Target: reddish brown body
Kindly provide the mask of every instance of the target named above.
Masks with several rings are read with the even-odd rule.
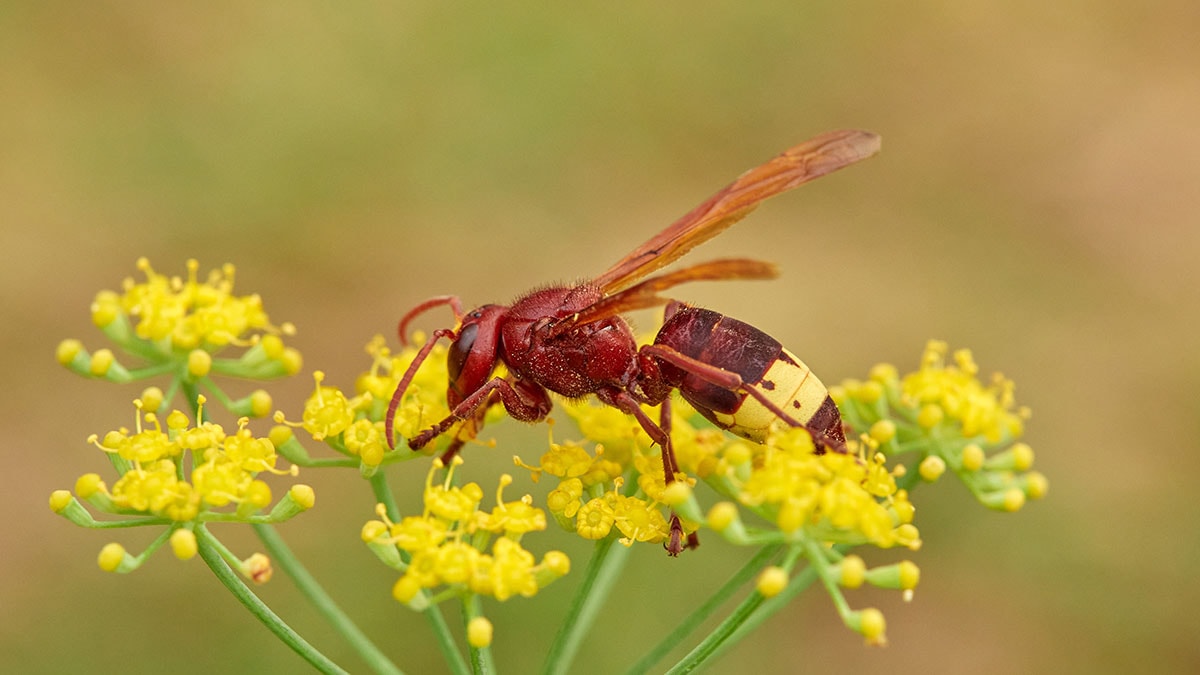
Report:
[[[678,472],[670,439],[668,404],[671,391],[677,389],[701,413],[722,428],[761,442],[775,423],[807,427],[818,446],[840,450],[845,446],[840,416],[819,379],[777,341],[752,326],[711,311],[687,307],[657,293],[687,281],[774,278],[775,266],[758,261],[738,259],[716,260],[667,273],[651,274],[744,217],[764,199],[876,154],[879,137],[859,130],[826,133],[791,149],[742,176],[591,281],[568,287],[558,286],[530,292],[509,306],[485,305],[465,315],[457,296],[436,296],[412,309],[400,322],[401,340],[406,338],[408,323],[417,315],[436,306],[449,305],[460,323],[457,329],[437,329],[399,382],[384,423],[389,444],[394,442],[393,420],[396,408],[417,369],[440,338],[452,339],[448,356],[450,416],[409,440],[410,448],[420,448],[461,421],[472,421],[469,433],[476,433],[488,407],[500,403],[511,417],[526,421],[543,420],[552,408],[548,391],[574,398],[590,395],[635,417],[643,429],[661,446],[665,481],[672,482]],[[622,312],[668,304],[667,317],[653,344],[638,347]],[[668,552],[675,556],[684,547],[682,525],[672,516]],[[650,419],[640,405],[662,405],[660,423]],[[507,377],[493,376],[500,362],[508,367]],[[464,439],[456,438],[446,454],[458,452]]]

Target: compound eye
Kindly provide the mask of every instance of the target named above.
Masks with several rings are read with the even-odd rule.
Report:
[[[453,383],[457,381],[477,337],[478,329],[478,324],[468,324],[463,326],[456,340],[450,345],[447,357],[447,363],[449,379]]]

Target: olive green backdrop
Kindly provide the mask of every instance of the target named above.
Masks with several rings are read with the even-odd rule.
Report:
[[[145,544],[145,533],[80,531],[46,509],[48,493],[105,464],[84,438],[132,421],[135,389],[81,380],[56,366],[53,347],[65,336],[101,344],[87,311],[96,290],[116,287],[144,254],[163,272],[182,274],[185,258],[238,265],[238,289],[262,294],[273,319],[297,323],[306,374],[276,387],[278,405],[296,412],[318,366],[346,387],[367,361],[361,346],[425,296],[458,292],[468,304],[509,300],[534,285],[594,275],[743,170],[824,129],[866,127],[884,136],[882,156],[774,201],[690,257],[759,256],[781,264],[780,281],[695,285],[677,295],[735,315],[775,334],[828,381],[862,375],[879,359],[912,368],[927,337],[973,348],[984,370],[1002,369],[1034,412],[1028,435],[1051,486],[1049,498],[1013,516],[984,511],[953,482],[917,494],[923,581],[910,605],[892,593],[852,592],[851,603],[886,610],[891,646],[872,650],[839,625],[827,596],[815,590],[718,663],[713,672],[862,672],[947,673],[1182,671],[1196,665],[1200,511],[1197,500],[1200,247],[1200,8],[1183,1],[1140,3],[791,3],[316,3],[5,2],[0,7],[0,277],[4,367],[0,571],[0,664],[9,672],[289,672],[304,667],[222,592],[199,560],[183,564],[164,552],[132,576],[102,574],[94,560],[105,541]],[[388,598],[394,575],[371,559],[356,536],[372,502],[354,476],[306,471],[319,505],[281,530],[407,672],[438,672],[426,623]],[[645,546],[581,656],[579,672],[610,673],[640,655],[638,640],[661,634],[745,555],[711,536],[699,551],[673,561]],[[497,660],[506,673],[528,672],[539,660],[581,569],[540,596],[493,606]],[[263,594],[305,635],[354,672],[363,668],[277,577]],[[497,427],[504,450],[472,449],[470,466],[485,485],[513,451],[536,457],[546,430]],[[416,494],[425,468],[410,465],[394,475],[396,490]],[[224,528],[241,553],[256,549],[246,532]],[[585,547],[561,540],[581,566]]]

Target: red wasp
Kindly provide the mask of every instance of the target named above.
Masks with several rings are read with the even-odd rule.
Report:
[[[543,420],[552,408],[548,390],[573,399],[593,394],[601,401],[632,415],[661,450],[665,480],[672,483],[679,471],[670,442],[669,394],[675,389],[714,425],[760,443],[775,422],[807,428],[819,447],[844,450],[845,439],[840,414],[824,386],[799,359],[758,328],[709,310],[691,307],[658,294],[662,291],[695,280],[764,279],[778,276],[773,264],[747,259],[719,259],[648,277],[746,216],[763,200],[875,155],[880,150],[880,137],[865,131],[847,130],[825,133],[792,148],[744,174],[591,281],[531,291],[508,306],[488,304],[464,314],[458,296],[436,296],[416,306],[399,321],[400,340],[405,341],[410,320],[433,307],[449,305],[459,328],[435,330],[398,384],[387,411],[384,433],[393,445],[395,412],[415,373],[440,338],[451,339],[448,356],[450,416],[408,440],[410,448],[419,449],[463,420],[468,428],[446,450],[452,456],[478,430],[487,409],[499,401],[511,417],[530,422]],[[666,318],[653,343],[639,348],[622,313],[667,304]],[[674,556],[684,548],[682,526],[673,514],[668,552]],[[640,404],[661,405],[660,422],[655,422],[642,409]],[[501,362],[508,367],[505,377],[493,375]]]

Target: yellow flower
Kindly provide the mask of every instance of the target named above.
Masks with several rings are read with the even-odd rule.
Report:
[[[615,522],[615,514],[610,504],[602,498],[593,498],[580,507],[575,516],[576,531],[582,538],[597,540],[608,536]]]
[[[532,506],[532,500],[527,496],[518,501],[504,502],[503,489],[513,481],[507,473],[501,477],[496,495],[497,506],[490,512],[479,511],[482,491],[476,483],[469,483],[461,488],[451,485],[454,469],[462,464],[462,459],[456,458],[442,483],[434,484],[434,475],[442,467],[441,460],[435,460],[426,480],[424,495],[425,513],[418,517],[405,517],[398,523],[390,523],[381,505],[377,511],[390,532],[390,539],[384,541],[379,535],[378,521],[371,521],[363,528],[364,540],[387,563],[395,554],[376,548],[382,543],[391,543],[412,556],[401,566],[405,573],[393,588],[393,596],[402,602],[416,603],[422,590],[445,586],[505,600],[515,595],[532,596],[542,587],[567,573],[570,561],[561,553],[551,551],[540,564],[517,540],[522,534],[546,528],[545,512]],[[505,535],[495,539],[488,553],[486,548],[492,533]]]
[[[109,431],[101,442],[95,435],[91,441],[104,451],[122,457],[128,467],[108,491],[97,475],[88,473],[77,482],[76,489],[80,497],[101,507],[162,517],[179,522],[204,520],[207,512],[232,504],[238,505],[238,515],[248,515],[269,505],[271,498],[270,486],[255,477],[262,471],[281,473],[274,469],[277,459],[273,443],[269,439],[255,437],[246,426],[247,420],[239,420],[239,429],[233,435],[227,435],[219,424],[207,422],[193,428],[184,413],[174,410],[168,417],[167,432],[162,430],[154,413],[139,414],[137,433],[129,434],[123,430]],[[94,499],[97,494],[108,497],[108,503]],[[154,427],[142,430],[142,419]],[[194,454],[189,460],[184,453]]]
[[[738,499],[745,506],[760,508],[784,532],[795,532],[804,528],[820,541],[854,543],[867,542],[886,547],[900,544],[902,539],[895,531],[898,524],[889,507],[897,492],[896,483],[879,455],[866,462],[855,455],[830,452],[816,455],[810,437],[804,429],[785,429],[771,435],[746,479],[735,477],[731,481],[739,488]]]
[[[1018,440],[1022,435],[1029,410],[1015,405],[1013,382],[999,374],[984,380],[970,350],[960,349],[951,354],[947,343],[933,340],[927,344],[917,370],[901,377],[894,366],[880,365],[872,369],[871,379],[866,383],[847,381],[836,391],[846,422],[857,430],[869,430],[863,441],[886,454],[917,451],[920,455],[905,470],[926,481],[933,481],[951,470],[982,504],[997,510],[1018,511],[1026,500],[1044,492],[1044,478],[1029,479],[1034,457],[1032,447]],[[879,391],[867,392],[869,384]]]
[[[1014,411],[1013,382],[997,374],[987,386],[977,378],[978,370],[970,350],[962,349],[954,352],[954,365],[945,364],[948,345],[940,341],[930,341],[926,347],[920,370],[904,377],[901,384],[903,394],[918,403],[937,406],[947,418],[961,424],[963,437],[981,435],[988,441],[993,443],[1017,434],[1022,427],[1024,415],[1019,411]]]
[[[547,523],[545,513],[540,509],[532,506],[532,497],[526,494],[521,500],[505,503],[502,496],[503,488],[512,483],[512,477],[504,473],[500,479],[500,486],[497,492],[497,506],[489,513],[477,512],[477,526],[481,529],[517,538],[527,532],[545,530]]]

